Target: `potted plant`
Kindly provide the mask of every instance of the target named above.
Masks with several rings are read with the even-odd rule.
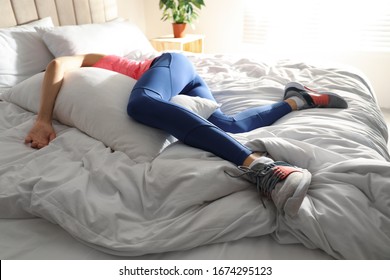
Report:
[[[159,4],[159,8],[163,11],[163,14],[161,20],[165,21],[169,19],[173,21],[172,26],[173,24],[174,38],[180,38],[184,36],[184,32],[187,24],[193,25],[193,23],[198,17],[198,12],[205,4],[203,0],[160,0]]]

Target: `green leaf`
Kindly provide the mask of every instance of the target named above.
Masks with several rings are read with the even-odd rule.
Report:
[[[161,20],[165,21],[170,19],[177,23],[187,23],[192,24],[194,20],[198,19],[198,12],[205,4],[203,0],[159,0],[159,7],[161,11],[162,9],[163,14]]]

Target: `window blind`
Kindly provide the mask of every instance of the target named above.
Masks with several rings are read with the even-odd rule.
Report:
[[[294,0],[245,0],[243,27],[243,43],[272,48],[301,48],[351,50],[371,50],[390,51],[390,0],[384,0],[355,1],[349,0]]]

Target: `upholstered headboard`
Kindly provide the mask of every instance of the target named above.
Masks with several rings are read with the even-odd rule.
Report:
[[[55,25],[68,25],[94,23],[99,23],[112,20],[118,17],[117,0],[0,0],[0,27],[8,27],[18,25],[49,16],[51,17]]]

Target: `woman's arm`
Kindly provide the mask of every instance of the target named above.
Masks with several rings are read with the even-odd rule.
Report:
[[[68,71],[82,67],[88,67],[93,65],[101,59],[105,55],[97,54],[88,54],[84,55],[61,57],[52,60],[47,66],[41,90],[41,100],[37,118],[32,128],[25,139],[25,144],[31,144],[31,147],[39,149],[45,146],[56,137],[54,129],[52,126],[52,118],[55,102],[62,85],[64,74]]]

